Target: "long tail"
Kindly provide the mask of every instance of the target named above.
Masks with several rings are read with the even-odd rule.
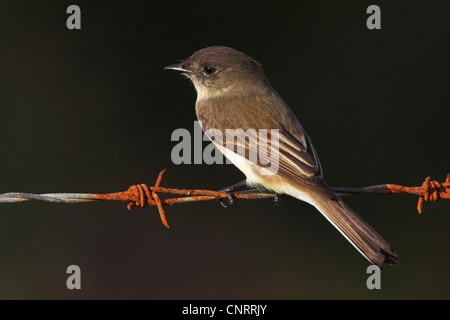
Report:
[[[398,264],[397,254],[390,244],[385,240],[366,222],[356,213],[351,209],[337,196],[333,199],[329,199],[319,196],[312,199],[311,204],[315,206],[345,237],[364,257],[377,266],[382,267],[383,263],[394,265]]]

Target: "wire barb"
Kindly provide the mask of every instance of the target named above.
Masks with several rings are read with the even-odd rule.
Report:
[[[424,201],[437,201],[441,198],[449,199],[450,191],[450,173],[446,175],[446,181],[441,184],[437,181],[433,180],[429,177],[427,177],[421,187],[423,194],[419,196],[417,207],[418,213],[421,214]]]

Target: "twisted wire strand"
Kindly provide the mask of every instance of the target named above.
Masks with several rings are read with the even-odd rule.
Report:
[[[278,195],[270,193],[264,193],[260,190],[247,190],[237,193],[228,194],[220,191],[179,189],[165,188],[159,187],[165,170],[160,173],[154,186],[149,188],[144,184],[131,186],[127,191],[115,193],[105,194],[71,193],[54,193],[38,194],[18,192],[12,192],[0,194],[0,203],[12,203],[37,200],[58,203],[80,203],[104,201],[128,201],[129,203],[127,207],[130,211],[133,206],[142,207],[149,205],[157,206],[159,211],[162,223],[169,228],[162,205],[171,205],[177,203],[183,203],[195,201],[204,201],[229,197],[241,199],[254,199],[273,198],[276,203],[278,200]],[[420,187],[407,187],[399,185],[389,184],[376,185],[362,188],[344,187],[333,187],[332,190],[336,193],[342,196],[354,194],[391,194],[406,193],[420,196],[416,207],[420,215],[424,201],[436,201],[440,199],[450,199],[450,172],[446,177],[445,181],[441,183],[428,177]],[[158,193],[166,193],[179,195],[183,195],[186,197],[173,198],[161,200]]]
[[[38,194],[18,192],[10,192],[6,193],[0,194],[0,203],[12,203],[30,201],[36,200],[39,201],[44,201],[58,203],[74,203],[89,202],[100,201],[97,199],[95,199],[93,194],[73,193],[56,193]]]
[[[30,201],[36,200],[37,201],[44,201],[58,203],[69,203],[92,202],[102,201],[102,199],[98,199],[98,196],[94,194],[78,193],[54,193],[38,194],[18,192],[11,192],[0,194],[0,203],[10,203]],[[362,188],[346,187],[333,187],[332,190],[340,196],[345,196],[355,194],[365,194],[388,193],[392,193],[392,191],[386,189],[386,185],[376,185]],[[263,193],[261,190],[255,189],[245,190],[238,192],[243,194],[247,193],[252,194],[273,195],[271,194]]]

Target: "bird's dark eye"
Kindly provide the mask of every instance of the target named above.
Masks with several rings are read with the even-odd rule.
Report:
[[[212,67],[204,67],[204,69],[203,70],[206,75],[211,75],[215,73],[216,72],[216,68]]]

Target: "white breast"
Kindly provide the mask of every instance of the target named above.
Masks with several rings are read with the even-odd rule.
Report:
[[[241,171],[243,172],[247,179],[247,183],[252,185],[255,184],[263,184],[260,175],[253,169],[254,165],[250,161],[236,153],[216,143],[214,144],[218,149],[227,158]]]

